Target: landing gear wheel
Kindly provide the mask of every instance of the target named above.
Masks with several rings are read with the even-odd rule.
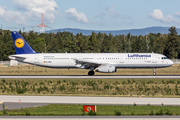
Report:
[[[156,74],[156,72],[153,72],[154,77]]]
[[[88,74],[89,75],[91,76],[94,75],[94,71],[89,71]]]

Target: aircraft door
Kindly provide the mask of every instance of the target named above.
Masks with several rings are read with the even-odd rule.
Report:
[[[153,55],[152,62],[153,63],[157,63],[157,55]]]
[[[124,63],[124,60],[121,56],[120,59],[119,63],[120,61],[120,63]]]
[[[77,60],[78,59],[80,59],[80,60],[84,58],[82,56],[78,56]]]
[[[33,61],[37,64],[39,64],[39,56],[37,55],[35,55],[35,61]]]

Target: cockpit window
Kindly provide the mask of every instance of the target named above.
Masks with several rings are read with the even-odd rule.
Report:
[[[167,57],[163,57],[160,59],[169,59]]]

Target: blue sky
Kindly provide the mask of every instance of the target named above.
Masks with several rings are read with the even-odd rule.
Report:
[[[1,0],[0,9],[0,22],[4,29],[17,30],[22,29],[24,26],[25,30],[32,30],[32,25],[37,32],[40,29],[34,26],[40,24],[41,20],[41,15],[43,12],[44,18],[44,23],[52,28],[46,28],[47,30],[53,28],[53,29],[66,28],[74,28],[94,30],[117,30],[132,29],[136,29],[154,26],[160,26],[167,27],[174,26],[180,29],[180,1],[178,0],[118,0]]]

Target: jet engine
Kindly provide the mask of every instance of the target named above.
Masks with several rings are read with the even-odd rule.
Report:
[[[111,65],[102,65],[98,67],[94,70],[97,72],[106,73],[112,73],[117,71],[115,66]]]

